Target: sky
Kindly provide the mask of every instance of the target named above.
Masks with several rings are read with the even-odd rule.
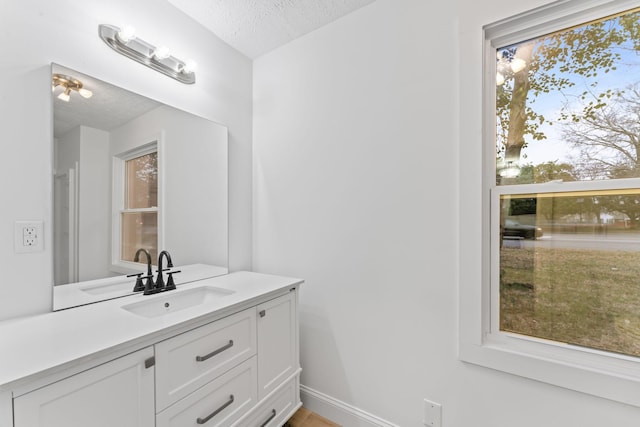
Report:
[[[586,90],[593,81],[597,81],[596,94],[609,89],[622,89],[632,84],[640,82],[640,56],[632,49],[630,42],[626,49],[616,49],[623,56],[616,66],[618,68],[607,73],[601,73],[596,79],[586,81],[584,77],[569,75],[575,86],[564,90],[567,94],[579,94]],[[564,143],[561,138],[563,125],[559,123],[552,125],[545,123],[539,128],[548,138],[541,141],[534,141],[529,135],[525,136],[528,145],[522,150],[523,164],[537,164],[550,161],[566,161],[570,159],[571,149],[568,144]],[[528,99],[527,104],[548,120],[557,120],[560,111],[567,99],[558,90],[545,94],[540,94],[532,104]],[[577,108],[580,104],[574,104]],[[529,93],[530,99],[533,94]]]

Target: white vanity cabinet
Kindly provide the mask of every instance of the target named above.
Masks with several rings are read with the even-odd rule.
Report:
[[[168,320],[153,333],[126,340],[127,353],[117,347],[103,350],[92,364],[88,353],[77,367],[70,358],[63,369],[52,369],[49,374],[33,375],[30,380],[18,379],[13,390],[0,387],[0,398],[11,396],[13,405],[0,401],[0,419],[12,418],[10,413],[5,417],[1,410],[7,407],[13,414],[13,427],[267,427],[280,427],[301,405],[299,394],[299,357],[297,305],[297,282],[285,282],[272,291],[267,287],[245,299],[228,300],[230,305],[172,325]],[[129,315],[114,321],[125,329],[139,320]],[[60,316],[72,316],[69,311]],[[105,321],[104,315],[95,317]]]
[[[154,365],[149,366],[153,356],[153,349],[149,347],[46,386],[18,397],[14,397],[14,427],[84,427],[88,426],[99,427],[151,427],[155,426],[154,407]]]
[[[299,388],[299,373],[297,331],[297,311],[295,289],[286,294],[270,300],[249,309],[162,342],[156,345],[156,391],[158,410],[157,427],[180,427],[204,425],[208,427],[236,426],[241,427],[261,427],[282,425],[300,405],[298,396],[296,392]]]

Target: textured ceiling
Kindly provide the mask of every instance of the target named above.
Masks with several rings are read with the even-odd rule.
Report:
[[[207,28],[228,44],[250,58],[255,58],[335,20],[357,9],[373,2],[375,0],[168,0],[175,6]]]
[[[163,105],[150,99],[117,87],[70,69],[54,64],[51,72],[67,75],[81,80],[85,88],[93,91],[93,96],[89,99],[85,99],[77,93],[72,91],[70,102],[60,101],[57,96],[63,89],[57,88],[54,94],[54,136],[58,138],[79,125],[83,125],[107,131],[113,130],[146,112]]]

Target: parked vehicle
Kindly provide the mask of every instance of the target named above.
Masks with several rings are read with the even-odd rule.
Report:
[[[532,225],[522,224],[517,221],[510,219],[506,219],[503,230],[503,236],[507,237],[520,237],[526,239],[535,239],[543,236],[543,232],[542,228]]]

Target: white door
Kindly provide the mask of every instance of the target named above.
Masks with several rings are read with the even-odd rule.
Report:
[[[14,427],[153,427],[155,422],[154,395],[154,366],[146,367],[144,362],[153,356],[153,348],[149,347],[23,395],[14,399]]]

